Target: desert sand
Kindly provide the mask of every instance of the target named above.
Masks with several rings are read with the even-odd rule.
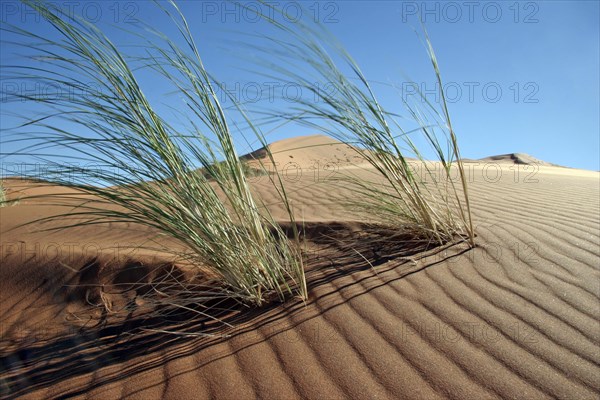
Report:
[[[305,224],[308,260],[306,264],[310,297],[306,304],[296,298],[258,310],[241,309],[227,317],[234,327],[218,331],[228,337],[205,337],[194,335],[206,328],[199,322],[148,320],[136,314],[137,300],[98,294],[103,285],[140,279],[160,279],[162,271],[175,268],[159,253],[150,251],[128,252],[120,247],[147,243],[155,232],[121,224],[81,227],[55,232],[39,232],[35,226],[17,227],[28,221],[71,209],[48,205],[42,198],[0,208],[2,255],[0,273],[0,388],[3,398],[99,398],[340,399],[438,399],[539,399],[543,398],[592,399],[600,398],[600,191],[600,173],[527,162],[523,156],[500,156],[466,163],[478,247],[471,250],[460,244],[425,250],[415,248],[404,238],[374,229],[339,204],[354,193],[334,181],[337,174],[368,168],[350,147],[320,135],[283,140],[270,146],[279,169],[285,172],[297,218]],[[132,300],[130,318],[121,320],[83,312],[101,296],[116,308]],[[5,179],[9,199],[65,189],[42,187],[21,179]],[[268,201],[276,197],[265,175],[250,178],[257,193],[277,215],[279,206]],[[181,334],[160,333],[176,324]],[[247,158],[252,164],[260,151]]]

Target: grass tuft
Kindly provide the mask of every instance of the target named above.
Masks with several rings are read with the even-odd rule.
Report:
[[[178,243],[184,250],[158,243],[159,251],[174,253],[177,259],[193,266],[218,282],[217,287],[187,286],[180,282],[173,283],[169,296],[156,289],[162,304],[190,310],[190,305],[221,299],[231,299],[247,305],[257,305],[294,295],[306,298],[307,293],[298,235],[290,241],[278,223],[252,194],[247,179],[248,170],[239,158],[234,145],[230,124],[215,92],[214,82],[204,65],[185,18],[174,3],[159,7],[173,23],[185,45],[183,50],[170,38],[158,32],[138,36],[147,39],[142,56],[125,54],[95,26],[81,19],[70,18],[53,4],[26,0],[25,4],[36,10],[61,36],[57,40],[7,25],[4,29],[19,37],[23,45],[36,49],[35,68],[21,65],[10,69],[15,78],[68,88],[71,96],[56,98],[34,98],[23,92],[13,100],[31,100],[47,106],[48,114],[28,120],[19,127],[20,134],[26,133],[28,144],[19,154],[35,155],[46,164],[45,183],[72,188],[76,196],[63,195],[53,197],[57,205],[78,198],[82,192],[93,197],[93,201],[83,202],[71,212],[36,221],[40,223],[50,220],[60,222],[59,229],[117,222],[145,226]],[[147,98],[138,77],[139,72],[149,73],[169,83],[187,111],[185,130],[165,120]],[[291,208],[280,178],[274,173],[271,181],[289,213],[289,219],[295,225]],[[266,144],[259,130],[252,127],[259,140]],[[68,154],[75,165],[56,154]],[[197,173],[198,166],[206,173]]]
[[[2,181],[0,181],[0,207],[3,207],[7,205],[7,199],[5,189],[3,185]]]
[[[339,42],[320,25],[288,16],[268,3],[263,5],[272,9],[268,15],[260,15],[280,32],[275,37],[261,37],[267,44],[261,49],[279,58],[276,65],[270,64],[270,72],[265,75],[272,79],[293,82],[311,96],[296,97],[293,111],[285,110],[266,111],[278,121],[282,118],[308,126],[319,132],[327,134],[352,146],[378,172],[377,180],[383,179],[383,183],[364,178],[364,174],[345,176],[344,185],[350,184],[360,196],[360,201],[351,202],[352,206],[361,210],[367,218],[394,226],[398,229],[417,233],[426,241],[442,244],[462,238],[474,247],[474,236],[467,185],[456,136],[445,99],[439,65],[429,38],[425,32],[425,44],[439,87],[442,91],[440,104],[431,104],[423,94],[413,103],[402,100],[403,123],[399,122],[400,113],[387,111],[377,98],[374,88],[355,61]],[[433,154],[435,163],[425,160],[424,154]],[[327,85],[327,90],[320,90],[316,82]],[[429,153],[415,143],[424,143]]]

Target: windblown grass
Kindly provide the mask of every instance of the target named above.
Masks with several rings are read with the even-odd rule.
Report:
[[[247,177],[259,177],[269,175],[269,172],[264,165],[260,165],[260,168],[252,166],[248,163],[248,161],[241,157],[240,161],[243,173]],[[201,171],[208,179],[213,178],[210,171]]]
[[[7,200],[4,186],[3,185],[2,181],[0,181],[0,207],[3,207],[7,205]]]
[[[62,185],[95,197],[98,201],[82,203],[75,211],[51,217],[52,221],[60,221],[60,229],[113,222],[125,222],[150,227],[161,235],[175,240],[186,249],[174,255],[216,278],[218,287],[190,290],[190,286],[171,287],[171,295],[161,300],[163,304],[189,309],[190,305],[220,299],[233,299],[243,304],[258,305],[295,294],[306,298],[306,286],[302,260],[297,242],[290,241],[278,223],[252,194],[246,178],[246,171],[236,152],[229,122],[215,92],[214,81],[205,68],[185,18],[174,3],[161,8],[177,28],[185,45],[185,51],[170,38],[156,32],[145,44],[145,57],[128,56],[120,50],[95,26],[83,20],[71,19],[50,3],[23,1],[41,15],[62,37],[58,41],[10,26],[3,28],[23,39],[22,44],[38,50],[36,67],[20,66],[11,69],[16,80],[40,82],[70,89],[68,98],[35,98],[23,93],[17,98],[40,102],[48,107],[49,114],[26,121],[18,132],[34,142],[20,154],[37,155],[47,166],[46,183]],[[152,72],[172,85],[189,113],[185,118],[190,131],[183,132],[164,119],[150,103],[136,75],[138,68]],[[275,174],[271,179],[294,224],[291,207],[279,176]],[[79,165],[68,162],[58,152],[70,155]],[[71,196],[64,196],[52,199],[60,205]],[[253,127],[258,139],[266,145],[262,134]],[[165,253],[174,250],[164,246],[159,249]],[[207,173],[197,173],[198,166]],[[146,32],[138,38],[149,37]]]
[[[294,111],[276,110],[267,113],[278,119],[285,118],[308,126],[353,146],[383,178],[384,185],[353,176],[347,176],[343,184],[350,183],[361,196],[360,202],[352,202],[352,206],[360,208],[369,219],[376,219],[388,225],[417,233],[426,240],[441,244],[461,238],[466,239],[474,247],[474,233],[471,217],[467,183],[460,155],[457,138],[451,120],[444,94],[439,65],[429,38],[425,35],[426,46],[441,93],[440,105],[432,104],[423,94],[414,105],[402,100],[404,112],[416,129],[399,123],[399,112],[388,112],[378,100],[372,85],[351,56],[322,26],[294,19],[265,3],[273,11],[261,16],[281,33],[275,37],[262,37],[268,43],[261,50],[279,57],[279,63],[269,65],[272,72],[264,75],[276,80],[293,82],[312,95],[296,98]],[[441,176],[436,176],[435,166],[425,160],[424,152],[415,145],[417,134],[424,140],[441,165]],[[328,83],[328,90],[320,90],[314,82]],[[458,180],[453,175],[452,170],[458,171]],[[417,163],[409,157],[417,158]]]

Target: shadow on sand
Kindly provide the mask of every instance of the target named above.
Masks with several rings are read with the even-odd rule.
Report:
[[[463,254],[469,249],[461,247],[450,256],[444,255],[447,249],[458,246],[450,245],[435,247],[410,235],[397,234],[375,226],[315,223],[301,226],[307,241],[306,266],[310,297],[305,303],[294,298],[282,304],[273,304],[257,309],[248,308],[231,301],[222,300],[200,305],[205,317],[200,317],[198,313],[179,309],[165,309],[150,316],[131,313],[117,323],[104,315],[95,327],[81,328],[59,337],[21,347],[17,346],[10,351],[0,350],[0,390],[3,398],[15,398],[115,364],[124,364],[123,368],[117,373],[104,374],[83,386],[61,394],[60,398],[69,398],[152,369],[174,360],[260,328],[292,315],[294,323],[271,331],[236,349],[203,359],[198,368],[289,330],[302,323],[386,284]],[[132,262],[115,279],[120,282],[132,282],[147,279],[150,274],[139,264]],[[99,279],[99,260],[87,260],[79,275],[79,283],[88,284]],[[150,278],[167,284],[170,279],[181,280],[174,265],[166,265]],[[353,285],[360,287],[342,301],[324,301],[340,290]],[[90,292],[81,292],[82,287],[76,287],[63,293],[66,301],[75,301],[83,296],[90,298]],[[125,362],[150,354],[162,350],[160,357],[150,358],[134,366],[125,366]],[[387,273],[374,285],[363,287],[360,282]],[[351,281],[342,283],[340,279],[361,271],[366,272]],[[303,309],[313,306],[319,301],[318,313],[302,313]],[[325,286],[339,280],[339,284]],[[135,299],[130,299],[135,309]]]

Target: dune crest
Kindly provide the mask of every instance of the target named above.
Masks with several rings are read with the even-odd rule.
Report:
[[[516,164],[527,165],[550,166],[558,167],[562,167],[562,166],[544,161],[525,153],[510,153],[506,154],[490,156],[479,159],[479,161],[485,161],[504,162]]]
[[[351,165],[359,163],[364,163],[365,161],[352,147],[333,138],[325,135],[307,135],[276,141],[268,145],[273,156],[275,163],[282,166],[288,164],[293,163],[305,168],[312,167],[319,164],[324,165],[328,163],[334,163],[339,166],[346,165]],[[253,160],[258,160],[266,162],[266,151],[262,148],[242,156],[242,159],[248,160],[252,165]]]

